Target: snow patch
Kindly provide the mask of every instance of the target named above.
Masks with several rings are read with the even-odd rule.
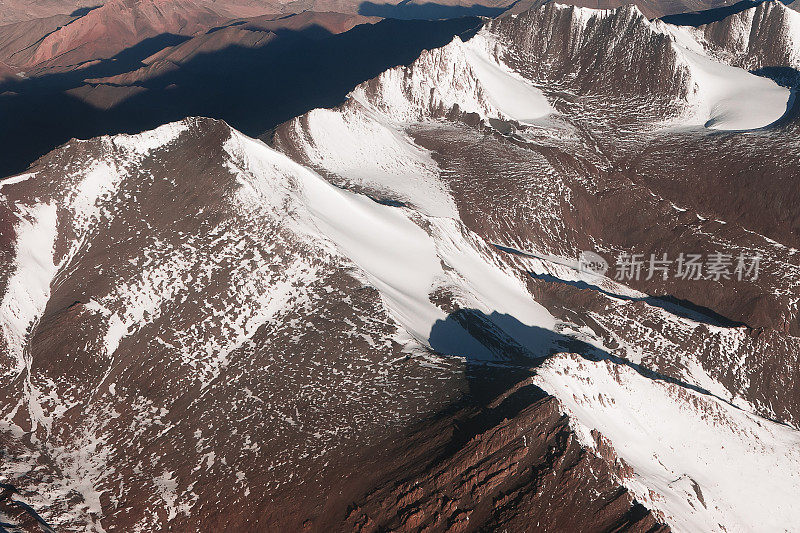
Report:
[[[0,181],[0,190],[5,186],[23,182],[33,178],[36,176],[36,171],[31,173],[25,173],[10,177]]]
[[[0,325],[9,353],[16,361],[16,373],[21,372],[26,364],[25,355],[28,334],[31,328],[39,319],[44,311],[50,296],[50,285],[57,271],[53,256],[57,233],[57,208],[53,202],[29,207],[18,204],[20,220],[16,227],[16,251],[12,275],[9,279],[0,307]]]
[[[688,102],[692,108],[690,116],[685,118],[689,125],[702,125],[711,129],[728,130],[749,130],[764,127],[778,120],[786,113],[791,102],[791,91],[778,85],[770,79],[754,75],[741,68],[732,66],[709,57],[701,32],[697,29],[667,24],[660,21],[651,23],[654,30],[670,35],[679,58],[687,68],[694,85],[693,93],[689,95]],[[733,36],[733,47],[746,47],[749,33],[742,29]]]
[[[354,101],[340,110],[317,109],[310,112],[303,119],[294,121],[294,134],[300,141],[299,147],[312,166],[323,168],[343,178],[346,182],[386,195],[390,199],[414,205],[423,212],[432,216],[456,217],[457,209],[446,187],[438,178],[438,168],[428,152],[417,146],[382,116],[365,108]]]
[[[394,68],[384,72],[375,79],[358,86],[350,96],[368,107],[373,107],[399,123],[429,120],[447,112],[456,106],[461,112],[475,113],[485,120],[491,118],[516,120],[520,122],[530,122],[550,114],[553,110],[541,91],[530,82],[510,69],[499,58],[505,53],[502,47],[492,36],[485,28],[466,43],[457,37],[444,47],[423,52],[411,66]]]
[[[784,530],[787,524],[800,523],[800,508],[795,504],[800,498],[800,431],[771,422],[730,405],[718,399],[675,384],[652,380],[637,373],[634,369],[607,361],[594,363],[573,355],[562,355],[550,359],[537,370],[536,384],[557,397],[587,446],[595,446],[590,430],[595,429],[612,442],[616,453],[633,468],[634,476],[623,481],[645,505],[664,512],[669,523],[680,531],[750,531],[754,528],[772,531]]]
[[[134,135],[120,134],[111,137],[107,137],[115,146],[140,155],[145,155],[154,150],[170,143],[175,140],[184,132],[188,130],[188,125],[193,119],[189,118],[181,121],[169,123],[148,131]]]
[[[529,81],[517,74],[497,59],[502,52],[502,48],[500,44],[490,39],[488,33],[480,33],[463,45],[470,67],[475,74],[489,101],[496,108],[504,115],[522,123],[532,123],[536,120],[555,112],[541,90],[536,87]]]
[[[766,126],[778,120],[787,112],[790,101],[791,93],[789,89],[779,86],[771,80],[751,74],[742,69],[716,62],[704,55],[685,48],[683,54],[690,66],[690,70],[696,83],[696,91],[690,101],[697,109],[697,116],[707,128],[725,130],[749,130]]]

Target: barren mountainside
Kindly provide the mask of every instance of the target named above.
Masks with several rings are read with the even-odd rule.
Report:
[[[783,531],[800,522],[800,279],[797,174],[800,146],[793,82],[800,42],[797,12],[771,1],[696,28],[647,19],[637,7],[596,10],[552,3],[491,20],[353,87],[340,105],[303,112],[256,139],[215,118],[185,118],[145,132],[70,140],[0,184],[0,522],[65,531],[386,531]],[[623,254],[673,258],[685,253],[760,257],[758,276],[616,276],[614,261]],[[213,44],[213,32],[162,50],[149,64],[177,62]],[[608,260],[610,271],[587,273],[577,257],[587,250]],[[216,32],[278,32],[273,19],[227,27]]]

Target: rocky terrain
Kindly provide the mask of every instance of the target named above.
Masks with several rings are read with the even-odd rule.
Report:
[[[113,0],[92,3],[68,2],[30,2],[26,0],[4,0],[0,5],[0,60],[17,76],[39,76],[46,72],[79,69],[94,61],[110,58],[124,51],[148,41],[151,47],[156,44],[155,38],[201,35],[222,26],[243,24],[246,19],[279,19],[286,16],[303,14],[307,17],[322,16],[322,27],[338,33],[352,27],[353,23],[325,24],[326,13],[335,13],[340,17],[358,20],[358,16],[404,19],[439,19],[463,16],[496,16],[505,12],[517,14],[548,2],[493,0],[471,3],[460,0],[444,0],[440,2],[352,2],[341,0],[302,0],[267,2],[248,0],[182,0],[174,3],[161,0]],[[730,14],[758,4],[749,0],[728,7],[731,1],[663,2],[649,0],[635,4],[649,18],[691,12],[710,13],[720,9]],[[578,6],[602,9],[622,7],[624,2],[614,0],[609,2],[573,3]],[[9,75],[8,71],[0,72],[0,80]]]
[[[142,57],[145,64],[170,55],[170,49],[179,45],[192,49],[194,53],[207,53],[233,46],[255,47],[263,44],[278,31],[310,32],[315,31],[324,35],[344,32],[359,24],[376,21],[378,19],[338,13],[310,12],[287,16],[272,14],[232,19],[192,0],[176,2],[160,0],[114,0],[78,17],[64,15],[0,26],[0,58],[8,65],[13,66],[19,78],[40,78],[63,72],[72,72],[76,74],[105,60],[123,61],[137,50],[148,50],[155,58]],[[142,80],[135,76],[130,79],[130,84]],[[187,55],[182,53],[180,60],[186,61]]]
[[[800,318],[800,274],[796,174],[800,159],[795,91],[800,13],[773,1],[690,27],[650,19],[634,6],[602,11],[552,3],[491,20],[454,22],[430,45],[352,84],[343,102],[298,112],[253,138],[217,118],[183,118],[144,132],[71,140],[0,182],[0,520],[9,530],[104,531],[388,531],[790,531],[800,520]],[[296,20],[267,17],[192,36],[161,49],[139,68],[92,79],[92,83],[123,87],[215,49],[215,39],[279,35]],[[760,257],[758,275],[707,272],[698,279],[666,275],[618,276],[613,264],[622,254],[674,258],[683,253]],[[577,259],[586,250],[606,258],[612,270],[587,273]],[[388,22],[356,27],[324,43],[385,31]],[[330,28],[347,29],[356,20],[329,15]]]

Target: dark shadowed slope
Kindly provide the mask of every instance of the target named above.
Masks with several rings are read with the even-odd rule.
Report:
[[[480,16],[493,17],[499,15],[509,8],[506,6],[496,6],[476,4],[468,5],[451,5],[433,2],[415,3],[405,1],[397,4],[387,3],[380,3],[365,1],[358,6],[358,13],[367,16],[374,16],[407,20],[416,19],[428,19],[432,20],[468,16]]]
[[[662,20],[670,24],[693,26],[698,26],[722,20],[730,16],[741,12],[756,6],[762,2],[751,0],[743,0],[733,4],[710,9],[664,16]]]
[[[566,0],[557,3],[596,9],[613,9],[632,4],[641,10],[644,15],[651,19],[657,18],[669,15],[720,8],[733,4],[735,0],[610,0]],[[510,9],[509,13],[520,13],[532,7],[538,7],[552,2],[548,0],[521,0]]]
[[[5,119],[0,127],[0,141],[5,153],[0,162],[0,176],[22,170],[36,158],[72,138],[88,138],[108,133],[135,132],[188,116],[206,116],[223,119],[249,135],[260,135],[281,122],[316,107],[336,105],[357,84],[391,67],[412,62],[422,50],[444,45],[455,35],[466,35],[481,24],[478,18],[463,18],[446,21],[408,21],[386,20],[374,25],[361,25],[343,34],[321,39],[310,39],[288,32],[261,48],[232,47],[193,57],[174,71],[165,72],[134,86],[109,88],[102,85],[84,85],[82,79],[120,74],[144,66],[141,62],[166,44],[177,44],[184,38],[162,34],[152,48],[149,40],[111,59],[86,68],[79,73],[67,73],[0,85],[0,113]],[[118,105],[105,111],[86,103],[71,90],[80,87],[79,91],[129,91]]]

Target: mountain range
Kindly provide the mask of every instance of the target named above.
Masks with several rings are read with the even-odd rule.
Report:
[[[499,17],[401,21],[332,12],[232,17],[191,1],[126,3],[53,20],[46,38],[30,44],[26,30],[0,34],[4,62],[33,69],[0,82],[3,157],[0,190],[0,519],[5,529],[56,531],[790,531],[800,520],[800,219],[798,211],[800,14],[777,0],[657,19],[633,5],[601,10],[556,3],[513,7]],[[728,257],[728,269],[715,276],[620,275],[586,270],[579,259],[584,251],[613,262],[624,256],[647,258]],[[758,270],[736,276],[736,257],[759,258]],[[118,24],[131,13],[136,33]]]

